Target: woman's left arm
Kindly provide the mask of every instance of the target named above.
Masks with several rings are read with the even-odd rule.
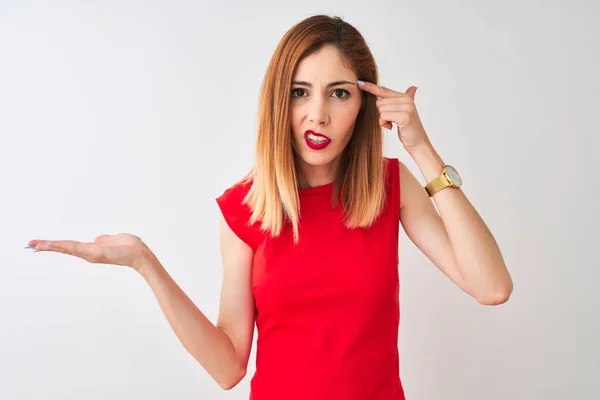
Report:
[[[507,301],[513,289],[513,283],[495,239],[482,219],[462,190],[449,187],[442,190],[429,197],[419,182],[404,164],[400,163],[401,205],[400,217],[403,228],[411,240],[438,268],[467,293],[476,299],[479,303],[487,305],[498,305]],[[427,183],[440,175],[444,163],[433,147],[427,147],[412,154]]]
[[[464,291],[476,299],[479,303],[487,305],[498,305],[507,301],[513,290],[513,283],[497,244],[487,226],[461,189],[446,188],[429,197],[419,182],[403,163],[400,163],[400,182],[401,201],[400,220],[409,238],[439,269]],[[412,86],[405,93],[399,92],[369,83],[358,81],[358,87],[378,97],[376,103],[380,114],[379,123],[390,130],[393,122],[397,124],[399,138],[422,172],[426,183],[441,175],[444,162],[432,145],[423,127],[414,103],[416,87]]]

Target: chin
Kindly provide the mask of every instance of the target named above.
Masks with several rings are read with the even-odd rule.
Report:
[[[327,165],[334,161],[340,154],[332,151],[322,152],[324,151],[314,152],[309,150],[299,154],[299,157],[303,163],[313,166],[320,166]]]

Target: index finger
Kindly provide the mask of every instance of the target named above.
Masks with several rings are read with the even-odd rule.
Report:
[[[389,97],[395,97],[403,94],[382,86],[376,85],[370,82],[357,81],[357,87],[378,97],[384,98]],[[358,82],[364,83],[360,85]]]

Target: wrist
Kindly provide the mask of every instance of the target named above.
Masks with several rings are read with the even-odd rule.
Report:
[[[141,254],[136,260],[136,261],[132,263],[131,268],[142,275],[144,275],[156,270],[159,265],[160,265],[157,258],[151,250],[144,244],[142,244]]]
[[[445,163],[441,157],[429,142],[422,146],[421,146],[410,153],[413,159],[421,171],[426,183],[428,183],[439,176],[442,172]]]

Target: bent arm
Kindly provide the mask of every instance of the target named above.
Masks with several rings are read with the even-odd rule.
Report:
[[[411,172],[400,162],[401,196],[401,222],[408,236],[427,257],[458,286],[482,304],[489,305],[497,305],[507,301],[513,289],[513,283],[495,239],[473,205],[469,201],[463,191],[449,188],[436,193],[432,198],[439,211]],[[431,146],[430,147],[413,156],[428,183],[442,172],[443,161]]]
[[[245,375],[251,347],[254,327],[254,307],[250,287],[250,268],[253,252],[248,246],[235,236],[221,218],[221,242],[224,265],[223,283],[220,304],[219,319],[216,325],[207,318],[176,283],[157,259],[151,252],[139,269],[140,273],[152,290],[164,314],[176,335],[182,344],[207,372],[223,389],[228,390],[237,385]]]

